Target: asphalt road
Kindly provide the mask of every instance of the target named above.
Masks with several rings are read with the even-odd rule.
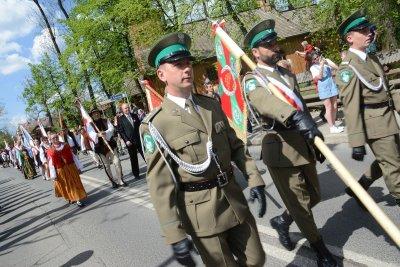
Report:
[[[0,266],[166,266],[179,266],[171,257],[171,248],[164,243],[155,213],[151,204],[144,179],[137,181],[132,179],[129,161],[125,155],[122,162],[125,178],[130,187],[113,190],[107,182],[104,171],[93,167],[88,157],[80,156],[86,170],[81,177],[89,196],[83,209],[54,197],[52,182],[42,180],[40,177],[30,181],[24,179],[18,171],[10,168],[0,169],[0,205],[4,207],[0,212]],[[371,216],[360,209],[354,200],[343,193],[344,185],[328,164],[317,165],[322,193],[322,201],[313,209],[317,224],[329,248],[336,255],[343,266],[400,266],[400,251],[384,233]],[[266,266],[316,266],[314,254],[296,226],[292,225],[291,234],[297,245],[294,251],[288,252],[280,246],[275,231],[269,226],[269,219],[283,212],[283,205],[268,173],[258,159],[257,163],[267,185],[266,190],[268,205],[266,217],[257,220],[259,230],[267,258]],[[381,178],[368,191],[396,225],[400,225],[400,213]],[[330,146],[355,177],[359,176],[372,160],[370,151],[363,163],[352,161],[347,143]],[[260,146],[251,146],[250,151],[255,159],[259,158]],[[145,176],[145,164],[141,161],[141,174]],[[239,182],[245,184],[240,177]],[[251,205],[252,210],[257,207]],[[197,261],[201,265],[198,256]]]

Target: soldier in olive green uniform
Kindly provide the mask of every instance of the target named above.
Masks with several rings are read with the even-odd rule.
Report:
[[[289,226],[294,220],[317,254],[319,266],[336,266],[336,261],[325,246],[314,220],[311,208],[315,206],[320,200],[320,191],[316,168],[316,155],[322,162],[324,159],[320,152],[314,148],[313,143],[315,136],[322,137],[305,104],[299,93],[298,86],[295,76],[285,69],[276,65],[279,57],[276,32],[274,31],[275,21],[267,20],[259,23],[246,35],[244,44],[252,50],[253,55],[257,62],[259,72],[277,87],[283,91],[291,105],[281,100],[262,86],[266,84],[260,75],[254,72],[246,74],[243,84],[247,99],[260,116],[272,126],[265,136],[262,142],[262,158],[268,168],[275,185],[287,209],[283,214],[271,219],[271,225],[278,231],[280,243],[288,250],[292,250],[294,246],[289,236]]]
[[[400,166],[399,131],[393,108],[399,109],[399,91],[389,91],[388,83],[383,70],[377,58],[366,54],[365,50],[373,38],[373,34],[370,29],[370,24],[362,11],[356,11],[339,26],[339,34],[346,40],[350,47],[346,57],[340,65],[336,78],[337,83],[340,88],[341,99],[343,103],[348,135],[349,143],[352,148],[352,158],[361,162],[366,154],[365,145],[369,145],[376,159],[366,173],[359,180],[360,185],[367,190],[373,182],[383,174],[387,187],[399,206],[400,204]],[[347,187],[346,192],[357,199],[351,190]]]
[[[161,225],[162,231],[167,243],[172,245],[174,254],[179,263],[188,266],[194,265],[190,252],[191,243],[188,239],[189,234],[206,266],[263,266],[266,258],[262,247],[255,222],[241,189],[234,179],[231,161],[235,163],[248,181],[252,200],[257,199],[260,203],[259,217],[263,217],[266,207],[264,189],[265,185],[251,157],[246,153],[244,144],[235,134],[222,110],[218,101],[209,97],[191,93],[193,86],[193,75],[190,50],[190,37],[182,33],[174,33],[165,37],[153,47],[149,55],[149,64],[157,69],[157,77],[166,84],[166,96],[161,106],[149,114],[144,120],[140,130],[147,163],[147,178],[150,194]]]

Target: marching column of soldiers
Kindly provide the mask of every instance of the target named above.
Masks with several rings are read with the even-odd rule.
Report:
[[[164,37],[153,46],[148,57],[148,64],[156,69],[157,78],[165,84],[165,96],[162,105],[155,109],[142,121],[140,132],[147,165],[147,178],[150,194],[167,244],[171,245],[176,260],[183,266],[195,266],[191,251],[196,250],[206,266],[264,266],[265,256],[255,222],[241,189],[235,180],[231,162],[242,172],[250,188],[250,200],[259,202],[258,217],[262,218],[266,211],[266,204],[263,181],[243,142],[237,137],[216,99],[192,92],[194,79],[192,64],[193,57],[190,52],[191,38],[185,33],[172,33]],[[289,235],[289,226],[295,222],[316,253],[318,266],[337,266],[337,261],[326,247],[315,223],[312,209],[321,200],[316,164],[326,159],[314,144],[314,139],[323,137],[301,97],[296,77],[284,68],[277,66],[277,62],[280,57],[274,20],[267,20],[259,23],[251,29],[245,37],[244,46],[250,49],[259,71],[246,73],[242,84],[245,97],[253,111],[258,113],[262,120],[272,126],[262,141],[262,158],[286,207],[282,214],[270,220],[271,226],[278,232],[280,244],[288,250],[293,250],[295,246]],[[389,89],[387,80],[377,58],[367,55],[365,51],[372,39],[370,28],[371,24],[362,11],[357,11],[341,23],[338,32],[350,48],[346,57],[340,66],[336,79],[340,89],[353,159],[362,161],[368,144],[376,159],[358,182],[366,190],[377,179],[382,176],[396,202],[400,207],[400,158],[398,128],[394,112],[400,112],[400,93]],[[283,90],[293,105],[286,104],[264,87],[260,73],[276,86]],[[350,188],[346,188],[346,193],[353,197],[362,205]]]
[[[136,155],[136,149],[144,155],[147,166],[147,180],[149,191],[166,243],[171,246],[175,258],[182,266],[196,266],[191,252],[198,252],[205,266],[264,266],[266,259],[255,219],[249,208],[248,201],[258,203],[257,217],[261,218],[265,215],[267,208],[264,182],[244,143],[236,134],[223,111],[218,98],[193,93],[194,78],[192,63],[194,59],[190,51],[191,39],[188,34],[177,32],[165,36],[152,47],[148,57],[148,64],[155,69],[157,77],[165,86],[165,96],[162,104],[143,119],[140,128],[140,136],[143,149],[132,145],[131,152]],[[264,124],[269,126],[262,140],[261,157],[285,206],[284,212],[270,220],[270,224],[277,232],[280,244],[290,252],[296,245],[290,238],[289,228],[295,222],[315,253],[318,266],[330,267],[338,266],[337,259],[327,248],[315,222],[313,208],[321,201],[321,193],[316,166],[326,160],[315,144],[315,138],[325,139],[312,117],[300,92],[296,76],[286,69],[277,65],[281,57],[274,20],[269,19],[259,22],[246,34],[243,45],[250,50],[258,70],[245,73],[242,84],[244,95],[252,114],[256,113]],[[400,152],[399,127],[396,121],[395,112],[400,112],[400,90],[391,89],[378,58],[365,52],[372,40],[371,25],[363,11],[357,11],[342,22],[338,29],[339,36],[350,46],[348,52],[339,67],[336,77],[343,106],[352,158],[357,161],[363,161],[368,145],[376,159],[357,181],[366,191],[376,179],[383,177],[389,191],[400,208]],[[73,152],[68,144],[61,144],[58,134],[51,134],[52,148],[45,139],[46,149],[52,166],[44,178],[56,179],[56,191],[70,202],[76,202],[79,207],[84,205],[80,200],[86,198],[86,193],[81,183]],[[92,110],[91,114],[98,132],[93,131],[88,146],[98,153],[113,187],[127,186],[123,179],[121,163],[117,155],[116,143],[110,142],[114,129],[111,122],[101,119],[99,110]],[[247,200],[234,176],[234,166],[245,177],[251,197]],[[280,89],[289,104],[272,94],[265,84],[265,77],[274,86]],[[66,171],[73,174],[75,181],[69,190],[62,184]],[[140,123],[127,112],[120,120],[133,125]],[[344,191],[356,200],[362,209],[366,208],[349,187]],[[139,171],[135,157],[132,163],[132,172],[139,179]],[[131,144],[139,138],[135,132],[132,138],[125,135],[124,140]],[[111,162],[115,167],[117,175],[112,177]]]

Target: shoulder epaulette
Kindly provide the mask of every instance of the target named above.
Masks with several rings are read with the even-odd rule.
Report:
[[[159,112],[161,110],[161,106],[158,107],[154,109],[147,115],[146,116],[142,121],[142,123],[148,124]]]

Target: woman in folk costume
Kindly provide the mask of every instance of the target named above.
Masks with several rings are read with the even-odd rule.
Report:
[[[51,147],[47,136],[42,136],[41,139],[41,143],[39,148],[39,152],[40,160],[42,163],[43,172],[41,173],[45,173],[43,175],[43,179],[48,180],[50,180],[50,176],[49,169],[48,165],[47,152],[50,148]]]
[[[88,196],[87,195],[83,186],[79,175],[81,167],[79,162],[68,144],[60,142],[57,134],[52,133],[50,136],[52,144],[50,148],[47,152],[50,176],[54,180],[55,192],[56,197],[63,197],[71,203],[75,202],[80,207],[85,205],[80,201]]]
[[[21,140],[18,140],[15,145],[17,157],[20,165],[21,166],[21,170],[24,175],[25,179],[32,179],[37,175],[35,167],[33,161],[29,154],[28,148],[24,147],[21,143]]]
[[[40,152],[40,144],[39,139],[34,139],[33,142],[34,142],[34,146],[32,146],[32,150],[35,166],[39,168],[42,175],[43,179],[46,179],[45,175],[45,171],[42,160],[41,161]]]

